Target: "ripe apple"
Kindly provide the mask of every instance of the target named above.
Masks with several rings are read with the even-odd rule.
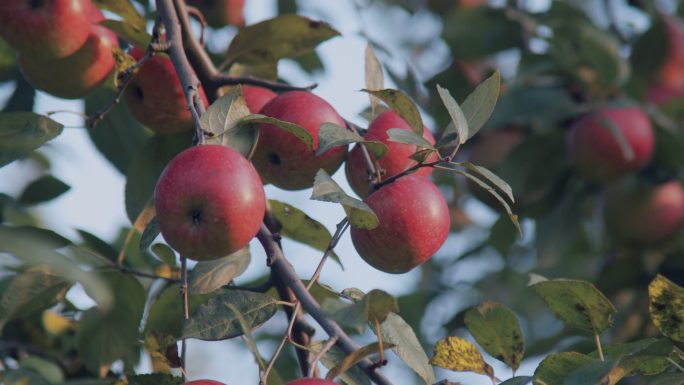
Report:
[[[266,201],[262,183],[255,169],[239,152],[231,148],[219,145],[202,145],[187,149],[172,159],[160,176],[155,189],[155,207],[161,232],[167,242],[183,256],[195,260],[208,260],[226,256],[246,246],[258,231],[263,219]]]
[[[244,20],[243,11],[245,0],[186,0],[188,5],[196,7],[203,15],[208,25],[215,28],[220,28],[229,25],[237,26],[239,27],[244,26]]]
[[[605,107],[579,119],[570,129],[567,139],[567,147],[570,160],[574,163],[577,173],[585,179],[595,182],[604,182],[640,169],[649,162],[653,154],[655,138],[654,130],[648,117],[639,107]],[[621,146],[616,136],[611,132],[609,124],[618,129],[622,136],[633,152],[631,159],[627,157],[626,149]]]
[[[243,95],[246,102],[247,106],[252,113],[259,113],[263,106],[273,99],[278,95],[274,92],[266,88],[255,86],[243,86]]]
[[[338,384],[332,381],[324,379],[316,378],[301,378],[299,379],[295,379],[285,384],[288,385],[338,385]]]
[[[390,141],[387,133],[388,129],[397,128],[411,131],[409,124],[393,111],[389,110],[378,115],[370,125],[364,139],[369,140],[380,141],[390,148],[386,155],[376,161],[376,165],[382,170],[382,180],[395,175],[416,164],[416,162],[408,157],[416,152],[416,146]],[[368,189],[369,185],[368,174],[360,145],[356,145],[350,153],[345,166],[345,172],[350,185],[357,195],[361,197],[368,195]],[[435,144],[435,139],[428,129],[424,129],[423,136],[430,144]],[[430,167],[426,167],[414,172],[421,175],[428,175],[434,170]],[[428,161],[437,159],[435,156]]]
[[[397,274],[407,272],[429,259],[445,242],[450,228],[450,215],[446,202],[439,189],[426,176],[413,173],[399,178],[369,195],[364,201],[375,213],[379,220],[379,226],[371,230],[351,227],[351,239],[359,255],[369,264],[379,270],[389,273]]]
[[[665,33],[667,37],[667,44],[668,48],[666,57],[659,70],[657,82],[672,89],[680,89],[684,88],[684,23],[676,17],[667,15],[662,15],[662,19],[665,29]]]
[[[684,88],[677,89],[661,85],[655,85],[648,88],[646,92],[646,100],[658,106],[664,105],[674,100],[684,100]]]
[[[622,244],[638,247],[656,246],[670,239],[679,232],[684,224],[684,189],[678,180],[674,180],[654,185],[631,178],[623,178],[608,185],[605,190],[602,197],[602,210],[606,230],[611,237]]]
[[[156,55],[144,63],[130,83],[125,92],[127,103],[132,114],[138,121],[156,133],[167,134],[192,130],[194,126],[191,114],[187,107],[184,91],[171,59],[167,56]],[[144,51],[138,48],[133,48],[129,54],[137,60],[143,56]],[[207,99],[202,87],[199,92],[206,105]]]
[[[91,5],[90,0],[3,0],[0,4],[0,36],[23,55],[29,56],[32,60],[44,60],[62,58],[75,53],[86,41],[91,33],[91,22],[89,14]]]
[[[318,132],[321,125],[327,122],[342,126],[346,124],[333,107],[323,99],[309,92],[301,91],[291,91],[279,95],[264,106],[261,110],[261,114],[299,125],[309,132],[313,138],[314,147],[313,151],[294,135],[274,125],[266,124],[259,125],[260,132],[258,142],[252,157],[252,161],[264,181],[286,190],[300,190],[312,186],[315,175],[319,169],[323,169],[330,174],[334,173],[344,160],[347,150],[346,146],[333,147],[320,155],[315,155],[315,151],[318,147]]]
[[[104,20],[104,15],[91,4],[89,8],[91,17],[90,34],[82,47],[72,54],[61,59],[38,59],[28,55],[20,54],[19,61],[20,68],[28,81],[36,88],[58,97],[69,99],[76,99],[84,96],[104,82],[115,66],[115,62],[112,50],[113,46],[118,46],[118,41],[115,33],[97,23]]]

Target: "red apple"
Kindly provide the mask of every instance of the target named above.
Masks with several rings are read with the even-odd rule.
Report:
[[[390,141],[387,133],[388,129],[397,128],[411,131],[409,124],[393,111],[389,110],[377,116],[370,125],[364,138],[368,140],[380,141],[390,149],[386,155],[376,161],[376,165],[382,170],[382,180],[400,173],[417,163],[409,157],[416,152],[416,146]],[[368,193],[368,175],[361,148],[357,145],[351,151],[345,166],[345,172],[352,189],[361,197],[365,197]],[[423,136],[430,144],[435,144],[435,139],[428,129],[424,129]],[[422,175],[429,175],[432,171],[431,167],[420,168],[416,173]]]
[[[234,149],[219,145],[203,145],[190,148],[177,155],[167,166],[159,178],[155,191],[155,202],[157,217],[162,234],[167,242],[182,255],[193,260],[208,260],[226,256],[246,246],[258,231],[265,212],[265,196],[261,180],[250,162]]]
[[[450,215],[446,202],[439,189],[425,175],[411,174],[402,177],[372,193],[364,201],[375,213],[379,220],[379,226],[374,229],[368,230],[352,227],[351,238],[358,253],[369,264],[379,270],[396,274],[408,272],[430,258],[445,242],[450,228]]]
[[[0,36],[22,54],[28,56],[33,60],[43,60],[61,58],[74,54],[86,41],[91,33],[91,21],[89,15],[91,0],[2,0],[0,4]]]
[[[668,48],[667,55],[658,73],[658,77],[657,81],[661,84],[670,88],[679,89],[684,88],[684,23],[679,19],[673,16],[666,15],[662,15],[662,20],[664,25],[667,38],[667,42]]]
[[[660,85],[654,85],[647,90],[646,95],[646,100],[658,106],[661,106],[670,102],[674,100],[684,100],[684,88],[679,89],[675,88],[671,88],[666,86]]]
[[[125,94],[126,100],[132,114],[138,121],[155,132],[163,134],[177,133],[193,129],[194,125],[190,111],[188,110],[183,88],[171,60],[168,56],[156,55],[145,62],[127,88]],[[130,53],[136,60],[140,59],[145,52],[135,47]],[[200,88],[200,94],[207,105],[207,99],[202,88]]]
[[[243,86],[243,95],[245,99],[247,106],[252,113],[259,113],[263,106],[273,99],[278,96],[276,93],[266,88],[255,86]]]
[[[188,5],[196,7],[203,15],[208,25],[215,28],[220,28],[229,25],[237,26],[239,27],[244,26],[244,19],[243,12],[245,0],[186,0]]]
[[[339,384],[329,380],[317,378],[301,378],[299,379],[295,379],[285,384],[287,385],[337,385]]]
[[[654,130],[648,117],[639,107],[607,107],[586,115],[580,119],[570,128],[567,144],[569,158],[574,164],[578,174],[585,179],[595,182],[604,182],[640,169],[649,162],[653,154],[655,138]],[[617,128],[633,152],[633,157],[629,158],[615,135],[611,131],[608,125],[612,123],[613,127]]]
[[[115,62],[112,50],[114,46],[119,46],[116,34],[104,27],[96,24],[105,19],[103,15],[96,7],[90,5],[89,9],[92,22],[88,38],[81,48],[74,53],[61,59],[51,59],[47,60],[37,59],[28,55],[20,55],[19,61],[20,67],[26,78],[34,87],[55,96],[68,99],[76,99],[84,96],[105,81],[115,66]]]
[[[614,239],[622,244],[639,247],[655,246],[669,240],[681,230],[684,223],[684,190],[678,180],[674,180],[656,185],[650,185],[632,178],[624,178],[608,185],[603,194],[603,218],[607,232]]]
[[[315,151],[318,147],[318,132],[321,125],[327,122],[343,126],[345,122],[330,104],[323,99],[309,92],[301,91],[291,91],[279,95],[264,106],[261,110],[261,114],[299,125],[313,136],[314,150],[309,149],[306,145],[294,135],[274,125],[264,124],[259,125],[259,139],[253,155],[252,161],[264,181],[286,190],[300,190],[312,186],[315,175],[319,169],[323,169],[330,174],[334,173],[344,160],[346,153],[346,146],[333,147],[320,155],[315,155]]]

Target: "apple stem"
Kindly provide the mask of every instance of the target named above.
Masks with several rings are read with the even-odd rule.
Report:
[[[328,339],[314,358],[311,363],[311,367],[309,371],[305,376],[312,378],[316,376],[315,372],[317,368],[317,364],[325,353],[331,349],[335,345],[337,341],[337,337],[332,337]]]

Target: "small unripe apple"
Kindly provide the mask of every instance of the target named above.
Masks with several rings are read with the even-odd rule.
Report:
[[[417,163],[409,157],[417,151],[417,146],[390,141],[387,131],[393,128],[398,128],[404,130],[411,130],[410,125],[394,111],[388,110],[378,115],[370,125],[364,139],[369,140],[379,141],[385,144],[389,150],[382,158],[377,159],[375,163],[382,173],[382,180],[400,173]],[[365,197],[368,193],[369,180],[366,166],[360,145],[356,145],[349,154],[345,167],[346,177],[355,193],[361,197]],[[423,136],[429,143],[434,144],[435,139],[428,129],[424,127]],[[430,167],[425,167],[414,172],[421,175],[428,175],[434,170]],[[437,160],[435,156],[427,161]]]
[[[337,385],[339,384],[329,380],[317,378],[301,378],[299,379],[295,379],[285,384],[287,385]]]
[[[266,88],[255,86],[243,86],[243,95],[248,108],[253,113],[259,113],[263,106],[273,99],[279,95]]]
[[[401,177],[369,195],[364,201],[374,212],[379,220],[379,226],[371,230],[351,227],[351,238],[358,253],[369,264],[379,270],[396,274],[408,272],[427,260],[440,248],[447,238],[450,227],[450,215],[446,202],[439,189],[425,175],[411,174]]]
[[[229,25],[241,27],[245,24],[243,12],[245,0],[186,0],[188,5],[196,7],[203,15],[208,25],[215,28],[220,28]]]
[[[138,121],[156,133],[166,134],[177,133],[193,129],[194,125],[191,114],[188,109],[183,88],[171,60],[168,56],[156,55],[145,62],[131,81],[126,90],[125,95],[130,111]],[[133,48],[129,54],[139,61],[145,52],[138,48]],[[198,91],[206,106],[207,100],[204,91],[201,87]]]
[[[20,67],[27,80],[36,88],[58,97],[69,99],[81,98],[104,82],[115,66],[115,60],[113,54],[113,47],[118,46],[118,40],[116,34],[108,29],[97,24],[104,19],[104,14],[91,4],[90,9],[91,19],[93,23],[90,27],[90,33],[87,39],[80,49],[68,56],[58,59],[41,60],[28,55],[21,54],[19,58]]]
[[[611,237],[622,244],[630,246],[643,247],[656,246],[670,239],[679,232],[684,224],[684,189],[678,180],[673,180],[663,183],[654,185],[639,181],[633,178],[624,178],[608,185],[602,196],[603,217],[606,230]]]
[[[568,155],[578,174],[585,179],[595,182],[605,182],[638,170],[644,167],[651,159],[654,150],[655,140],[655,133],[649,118],[639,107],[605,107],[593,113],[587,114],[577,121],[570,129],[567,140]],[[610,124],[621,133],[632,153],[630,159],[628,146],[621,146],[618,137],[611,132]]]
[[[307,131],[313,137],[314,151],[294,135],[274,125],[266,124],[259,124],[259,139],[252,158],[253,163],[264,181],[286,190],[299,190],[313,186],[314,176],[319,169],[323,169],[330,174],[334,173],[342,163],[346,155],[347,147],[341,146],[332,148],[319,155],[315,154],[318,144],[318,134],[320,127],[323,123],[333,123],[344,127],[345,123],[333,107],[323,99],[309,92],[301,91],[291,91],[279,95],[266,104],[260,111],[261,114],[299,125]]]
[[[187,149],[171,160],[162,173],[157,183],[154,196],[157,216],[161,232],[168,244],[185,257],[195,260],[208,260],[226,256],[246,246],[258,231],[263,219],[266,201],[262,183],[255,169],[240,153],[229,147],[218,145],[202,145]]]
[[[23,55],[29,56],[33,60],[45,60],[61,58],[74,54],[86,41],[91,32],[90,7],[90,0],[2,0],[0,4],[0,36]]]

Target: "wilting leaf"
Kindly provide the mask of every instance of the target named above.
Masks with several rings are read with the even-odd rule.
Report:
[[[488,376],[493,379],[494,375],[493,368],[485,362],[483,357],[475,345],[463,338],[449,336],[438,341],[435,347],[434,354],[430,360],[430,364],[443,368],[459,372],[470,371]]]
[[[513,312],[506,307],[498,303],[492,301],[488,301],[468,310],[465,315],[464,321],[466,326],[480,346],[484,348],[486,352],[510,366],[514,371],[518,369],[522,360],[524,352],[524,342],[521,330],[517,318]]]
[[[652,319],[657,328],[666,336],[678,342],[684,342],[684,289],[668,279],[661,275],[657,275],[655,279],[650,284],[648,289],[650,302],[649,309]]]
[[[365,52],[365,85],[367,90],[380,90],[384,88],[384,79],[382,67],[369,42],[366,47]],[[369,94],[372,113],[376,113],[378,102],[378,98]]]
[[[378,218],[368,206],[361,201],[346,194],[334,180],[321,168],[315,177],[311,199],[342,204],[350,223],[354,226],[365,229],[372,229],[378,226],[379,222]]]
[[[139,28],[129,22],[116,20],[104,20],[99,24],[111,30],[126,41],[139,48],[144,50],[151,41],[152,37],[146,32],[145,27]]]
[[[116,14],[136,28],[144,30],[146,26],[146,21],[144,17],[137,12],[130,0],[94,0],[94,3],[100,8],[110,11]]]

